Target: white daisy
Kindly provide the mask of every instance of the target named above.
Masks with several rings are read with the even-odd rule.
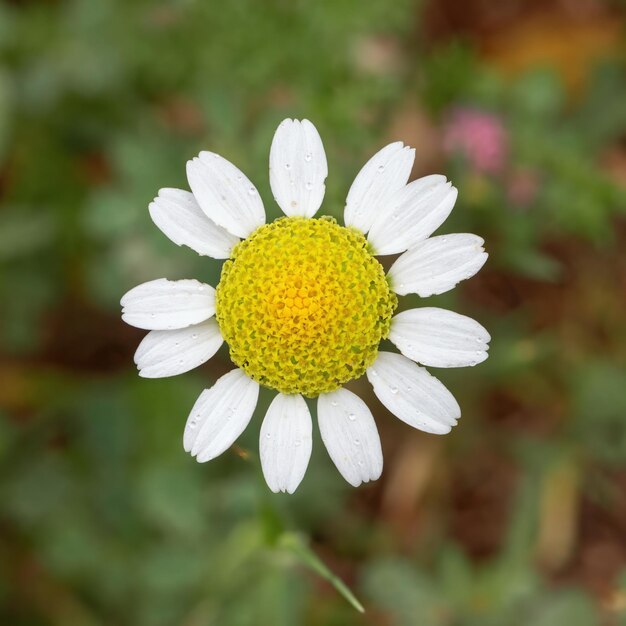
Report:
[[[259,449],[263,472],[270,489],[292,493],[301,482],[311,456],[313,422],[304,397],[316,397],[321,438],[340,473],[353,486],[379,478],[383,464],[380,440],[373,416],[366,404],[342,385],[365,374],[382,404],[402,421],[427,433],[447,434],[460,418],[460,406],[441,382],[420,365],[443,367],[472,366],[486,359],[490,335],[479,323],[462,315],[430,306],[396,313],[397,294],[440,295],[476,273],[487,260],[482,238],[467,233],[430,237],[451,213],[458,191],[442,176],[430,175],[407,184],[414,160],[414,150],[397,141],[381,149],[361,169],[347,195],[343,227],[330,217],[315,218],[324,197],[327,162],[321,138],[311,122],[286,119],[277,128],[270,151],[270,183],[276,201],[286,216],[268,225],[258,190],[238,168],[217,154],[204,151],[186,164],[190,190],[162,189],[148,209],[154,222],[175,244],[188,246],[200,254],[225,260],[217,289],[194,280],[171,281],[162,278],[137,286],[122,297],[123,319],[131,325],[149,330],[134,356],[141,376],[153,378],[181,374],[209,360],[225,340],[236,367],[200,395],[189,416],[183,436],[184,449],[202,463],[216,457],[232,445],[249,423],[256,407],[260,385],[277,391],[261,426]],[[400,254],[387,275],[374,255]],[[379,342],[389,337],[401,354],[379,350]]]

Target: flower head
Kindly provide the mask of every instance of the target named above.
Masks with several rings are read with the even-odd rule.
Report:
[[[424,307],[395,314],[399,295],[414,293],[422,296],[443,293],[478,271],[487,259],[482,239],[470,233],[431,237],[453,208],[458,191],[442,176],[432,174],[407,184],[415,152],[398,141],[383,148],[364,165],[349,191],[344,212],[344,227],[329,217],[314,217],[322,204],[327,173],[326,155],[318,132],[309,121],[285,120],[277,129],[270,151],[270,183],[276,200],[286,216],[266,225],[264,206],[255,187],[234,165],[216,154],[204,152],[186,164],[191,192],[163,188],[149,208],[154,223],[174,242],[216,259],[225,259],[217,289],[194,280],[156,280],[134,287],[121,300],[125,322],[149,330],[134,356],[141,377],[160,377],[181,374],[209,360],[226,341],[235,368],[201,393],[188,418],[183,437],[184,448],[202,463],[216,457],[233,444],[253,417],[261,384],[277,392],[263,420],[259,445],[263,473],[271,490],[293,492],[302,480],[312,451],[312,419],[304,397],[316,397],[320,433],[330,456],[345,479],[354,486],[380,477],[383,461],[375,419],[365,403],[342,385],[365,374],[382,404],[407,424],[433,434],[447,434],[460,416],[459,406],[448,390],[419,364],[440,367],[476,365],[487,357],[489,334],[474,320],[443,309]],[[375,256],[402,253],[386,275]],[[389,338],[402,354],[379,351],[380,340]]]
[[[494,114],[469,108],[458,108],[453,111],[444,128],[444,148],[449,155],[459,154],[467,160],[472,168],[478,172],[489,174],[496,174],[502,171],[507,160],[508,144],[508,136],[501,119]]]

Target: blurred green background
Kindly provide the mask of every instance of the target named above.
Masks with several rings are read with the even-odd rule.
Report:
[[[2,626],[238,626],[254,625],[585,626],[626,624],[626,96],[623,3],[594,0],[413,1],[293,0],[211,2],[203,0],[17,0],[0,2],[0,618]],[[126,290],[147,279],[195,277],[215,285],[220,265],[169,242],[151,222],[146,207],[161,186],[185,186],[185,162],[203,148],[218,152],[238,165],[258,187],[271,217],[278,216],[268,184],[268,151],[274,129],[284,117],[310,118],[324,139],[330,170],[322,213],[340,216],[347,191],[360,166],[383,144],[400,139],[418,149],[413,176],[442,172],[461,190],[454,214],[442,229],[483,235],[491,258],[481,273],[453,292],[427,300],[478,318],[493,335],[491,358],[477,369],[436,371],[457,397],[465,414],[458,427],[443,439],[411,430],[385,412],[363,380],[352,387],[374,407],[386,463],[381,480],[354,490],[336,473],[316,433],[309,471],[295,496],[275,496],[266,489],[256,457],[261,408],[236,448],[207,465],[197,465],[182,449],[183,424],[199,392],[230,368],[224,348],[210,364],[177,379],[143,380],[135,372],[131,356],[144,333],[120,322],[119,299]],[[360,615],[316,569],[318,558],[348,584],[367,610]]]

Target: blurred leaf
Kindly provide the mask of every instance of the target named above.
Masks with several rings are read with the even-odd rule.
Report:
[[[448,623],[451,615],[451,608],[447,599],[441,596],[435,580],[416,570],[406,561],[402,559],[387,558],[373,561],[366,568],[362,584],[365,592],[374,603],[393,618],[393,623],[401,626],[419,624],[425,626],[442,626]]]
[[[540,68],[525,74],[516,81],[511,92],[511,100],[513,108],[518,110],[522,115],[527,116],[536,124],[550,120],[560,113],[564,105],[566,97],[564,87],[556,70]]]
[[[56,229],[55,215],[49,210],[41,206],[38,210],[21,209],[3,212],[0,216],[0,262],[15,258],[24,257],[35,254],[46,246],[50,245],[54,238]]]
[[[626,384],[626,375],[623,369],[609,362],[592,361],[579,368],[572,377],[572,392],[575,419],[572,425],[572,432],[577,441],[596,459],[615,464],[623,463],[626,458],[626,423],[623,418],[626,413],[626,395],[624,391]]]
[[[550,595],[536,606],[530,621],[534,626],[596,626],[600,624],[597,614],[591,601],[581,593],[574,591],[562,591]]]
[[[11,120],[14,96],[13,95],[13,87],[8,73],[0,64],[0,166],[3,162],[6,149],[9,141],[11,126]],[[0,37],[2,36],[1,31],[2,16],[0,13]]]

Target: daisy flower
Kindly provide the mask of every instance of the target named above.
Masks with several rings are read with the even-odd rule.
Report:
[[[226,341],[235,368],[201,393],[190,413],[183,435],[184,449],[202,463],[217,457],[233,444],[253,418],[261,385],[277,392],[261,425],[259,447],[263,473],[270,490],[293,493],[305,474],[312,450],[312,419],[305,398],[317,398],[318,423],[322,439],[338,471],[353,486],[379,478],[383,465],[380,439],[372,413],[363,400],[343,386],[365,374],[382,404],[406,424],[432,434],[447,434],[460,418],[460,406],[443,384],[423,367],[470,367],[486,359],[490,335],[479,323],[462,315],[430,306],[396,313],[398,295],[417,294],[423,297],[448,291],[477,272],[487,260],[482,238],[469,233],[430,237],[451,213],[458,192],[442,175],[430,175],[408,183],[415,151],[401,142],[386,145],[363,166],[347,194],[343,226],[331,217],[315,217],[324,199],[327,162],[321,138],[312,122],[287,119],[279,125],[272,142],[269,161],[271,191],[285,216],[268,225],[263,204],[255,185],[235,166],[219,155],[204,151],[186,164],[190,191],[163,188],[148,208],[153,221],[175,244],[188,246],[199,254],[225,260],[217,288],[197,281],[157,279],[133,288],[122,297],[122,318],[129,324],[150,331],[137,348],[135,360],[141,376],[151,378],[179,375],[208,361]],[[386,274],[376,255],[400,255]],[[400,353],[379,350],[380,341],[388,337]]]

